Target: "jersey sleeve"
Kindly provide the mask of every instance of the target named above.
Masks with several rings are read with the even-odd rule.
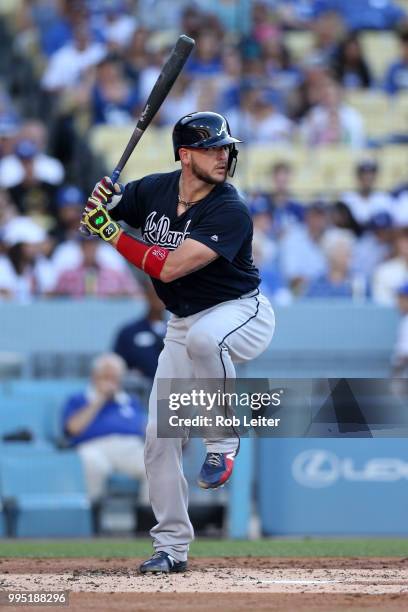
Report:
[[[125,221],[128,225],[137,229],[140,228],[142,222],[141,217],[141,209],[144,204],[142,183],[143,179],[139,179],[139,180],[131,182],[126,185],[125,190],[122,197],[116,206],[110,210],[110,215],[115,221]]]
[[[196,240],[206,245],[229,262],[233,261],[240,249],[243,243],[252,233],[252,221],[248,213],[243,209],[226,204],[222,204],[208,216],[204,216],[200,223],[191,231],[189,238]]]

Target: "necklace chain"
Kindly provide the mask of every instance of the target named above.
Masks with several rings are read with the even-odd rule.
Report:
[[[178,203],[188,209],[194,204],[200,201],[201,200],[191,201],[190,202],[183,200],[178,194]]]

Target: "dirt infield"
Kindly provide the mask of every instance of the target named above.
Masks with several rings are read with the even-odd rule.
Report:
[[[121,558],[35,559],[0,559],[0,591],[70,591],[69,612],[89,611],[142,610],[148,612],[159,609],[185,611],[194,609],[202,612],[219,609],[225,612],[247,610],[281,610],[307,612],[367,611],[372,610],[391,611],[408,609],[408,558],[313,558],[223,557],[191,560],[187,573],[177,575],[141,576],[136,572],[140,559]],[[65,609],[48,605],[39,609],[56,610]],[[34,607],[18,606],[18,611],[31,610]]]

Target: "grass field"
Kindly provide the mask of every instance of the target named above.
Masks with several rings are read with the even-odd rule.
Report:
[[[192,544],[190,556],[195,557],[253,556],[264,557],[408,557],[408,539],[307,539],[266,539],[250,541],[239,541],[200,539]],[[0,557],[141,557],[148,556],[152,553],[151,539],[102,539],[77,540],[73,539],[61,540],[0,540]]]

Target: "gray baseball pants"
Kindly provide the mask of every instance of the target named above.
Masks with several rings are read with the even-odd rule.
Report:
[[[155,551],[165,551],[178,561],[186,561],[190,542],[194,539],[194,531],[188,515],[188,486],[182,469],[182,438],[157,438],[157,380],[179,378],[230,379],[236,377],[234,362],[244,362],[256,358],[268,347],[274,333],[275,321],[273,310],[268,300],[261,294],[248,296],[225,302],[188,317],[170,316],[163,350],[160,355],[149,403],[149,419],[146,433],[145,460],[150,500],[157,523],[150,531]],[[236,437],[220,440],[205,440],[207,452],[229,452],[236,449],[238,442]]]

